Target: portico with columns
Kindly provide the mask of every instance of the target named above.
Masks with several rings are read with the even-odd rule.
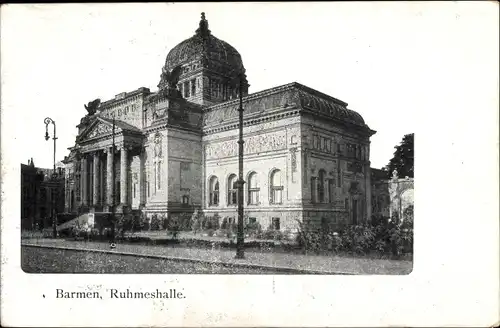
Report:
[[[143,163],[144,154],[142,146],[144,137],[141,132],[131,128],[126,129],[121,122],[115,122],[115,148],[113,152],[113,122],[99,118],[85,128],[77,139],[76,145],[70,149],[78,155],[74,157],[79,161],[80,177],[79,186],[80,212],[111,212],[113,204],[118,213],[125,212],[135,208],[139,208],[144,205],[144,201],[134,202],[135,199],[146,199],[140,193],[144,189],[139,183],[145,179],[138,179],[139,187],[132,184],[132,176],[143,173],[139,169],[132,172],[131,163],[133,158],[137,158]]]

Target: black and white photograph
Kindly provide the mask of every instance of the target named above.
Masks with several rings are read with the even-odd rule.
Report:
[[[449,195],[459,191],[447,182],[450,173],[465,169],[461,155],[468,142],[445,131],[467,125],[462,108],[451,109],[441,98],[463,107],[467,105],[457,99],[467,89],[455,78],[464,73],[483,78],[486,87],[478,91],[485,117],[499,117],[490,107],[495,75],[475,61],[478,57],[493,66],[499,49],[484,48],[496,33],[488,28],[499,22],[492,3],[471,13],[466,5],[407,3],[290,2],[286,3],[196,3],[64,4],[7,5],[2,7],[2,152],[2,174],[18,185],[7,190],[2,186],[3,201],[15,204],[2,212],[2,221],[9,219],[11,237],[2,239],[2,248],[13,239],[17,249],[8,261],[17,260],[19,273],[39,282],[50,279],[50,290],[41,292],[39,302],[63,302],[79,298],[112,301],[116,299],[163,299],[179,304],[193,297],[183,280],[199,279],[204,287],[210,281],[266,281],[275,296],[277,281],[321,281],[313,286],[339,286],[340,279],[419,279],[415,264],[419,243],[426,254],[437,254],[429,243],[450,247],[445,238],[463,238],[455,235],[436,237],[452,227],[446,213],[467,200]],[[291,324],[291,321],[244,321],[237,310],[231,317],[206,321],[137,321],[137,325],[193,325]],[[493,137],[499,127],[489,120],[490,131],[484,127],[481,139]],[[347,321],[324,321],[308,317],[313,325],[345,325]],[[149,276],[176,282],[167,287],[153,284]],[[373,326],[411,323],[380,318]],[[144,287],[124,285],[128,278],[149,284]],[[467,48],[458,35],[467,29]],[[343,290],[354,305],[355,291]],[[456,173],[453,182],[471,179]],[[382,292],[376,283],[370,285],[373,293]],[[493,210],[486,198],[482,211]],[[487,12],[483,24],[472,23]],[[457,255],[427,258],[432,262]],[[480,119],[470,107],[468,118]],[[484,39],[473,39],[472,33],[483,33]],[[101,324],[123,324],[123,318]],[[478,266],[464,262],[465,271]],[[487,157],[492,164],[497,148]],[[353,326],[370,322],[352,320]],[[223,293],[229,295],[232,287],[226,286]],[[119,284],[98,283],[99,279]]]
[[[25,272],[156,273],[247,273],[408,274],[412,270],[414,138],[410,124],[401,121],[400,130],[408,129],[394,145],[380,153],[393,155],[383,167],[371,167],[373,136],[377,133],[359,112],[349,108],[346,102],[297,81],[250,92],[251,73],[246,71],[242,54],[210,29],[208,13],[201,12],[200,17],[185,17],[192,22],[193,30],[175,32],[188,37],[168,50],[164,65],[158,68],[157,87],[117,91],[113,99],[94,99],[85,104],[74,103],[74,113],[82,115],[79,121],[45,119],[45,139],[54,143],[53,169],[37,167],[37,157],[22,165],[22,265]],[[57,144],[68,145],[71,135],[56,135],[58,125],[76,125],[74,144],[56,154]],[[293,70],[301,81],[301,66]]]

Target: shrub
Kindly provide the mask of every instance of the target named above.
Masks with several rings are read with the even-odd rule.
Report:
[[[202,219],[199,217],[198,217],[194,219],[191,225],[192,230],[194,233],[195,235],[201,228],[201,223]]]
[[[157,215],[153,215],[151,219],[150,230],[151,230],[155,231],[160,230],[161,221],[158,217]]]
[[[256,234],[255,233],[262,231],[262,228],[259,222],[254,222],[253,223],[249,223],[244,227],[245,232]]]
[[[391,253],[394,255],[399,255],[404,252],[412,252],[413,236],[413,230],[411,220],[403,224],[399,224],[392,221],[374,219],[370,224],[351,225],[343,227],[340,231],[335,232],[316,230],[306,230],[302,222],[298,222],[299,230],[296,239],[297,245],[304,250],[318,252],[327,250],[337,252],[344,252],[360,254],[366,254],[374,251],[380,253]],[[265,237],[269,236],[266,231]]]
[[[220,227],[220,218],[221,218],[219,214],[217,213],[218,212],[214,213],[213,219],[211,220],[213,220],[212,224],[214,229],[219,229]]]

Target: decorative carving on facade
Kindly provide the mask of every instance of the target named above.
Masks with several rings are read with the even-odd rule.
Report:
[[[105,124],[99,123],[96,127],[89,132],[88,136],[89,138],[93,138],[98,136],[110,133],[112,133],[112,127],[109,126]]]
[[[363,167],[361,163],[357,162],[349,162],[347,166],[348,171],[355,173],[362,173],[363,171]]]
[[[244,147],[244,154],[253,154],[263,152],[280,150],[286,148],[286,136],[284,131],[273,134],[266,134],[249,137],[245,140]],[[238,152],[238,145],[235,139],[231,141],[228,141],[210,144],[206,145],[206,158],[211,159],[228,157],[237,156]]]
[[[292,148],[290,149],[291,157],[291,168],[292,172],[296,172],[297,170],[297,158],[296,151],[297,153],[297,148]]]

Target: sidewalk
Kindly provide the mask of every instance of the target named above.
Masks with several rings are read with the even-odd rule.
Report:
[[[297,270],[297,273],[354,274],[377,274],[381,275],[392,274],[409,274],[412,269],[413,263],[409,261],[375,259],[349,258],[334,256],[322,256],[276,253],[245,252],[245,260],[235,260],[235,250],[213,250],[165,246],[152,246],[124,244],[117,244],[116,249],[110,250],[108,243],[98,242],[69,241],[61,239],[23,239],[21,245],[81,250],[99,251],[127,255],[144,256],[186,261],[213,262],[254,267],[277,267],[285,271]]]

